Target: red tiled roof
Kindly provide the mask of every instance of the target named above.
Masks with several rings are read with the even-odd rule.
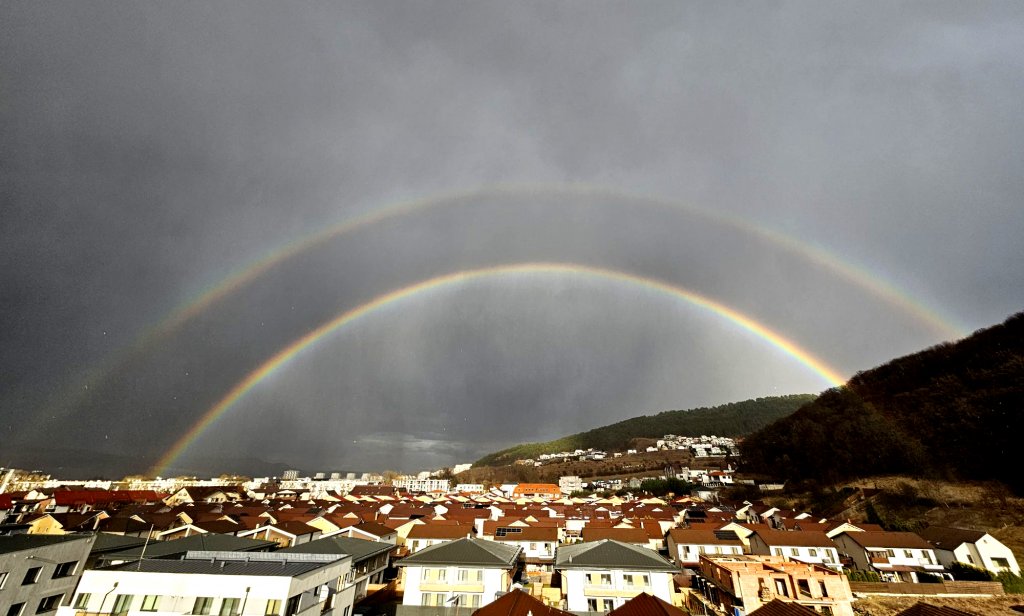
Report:
[[[566,612],[546,605],[541,601],[521,590],[517,589],[504,595],[487,605],[473,612],[473,616],[530,616],[572,616],[570,612]]]
[[[778,599],[773,599],[772,601],[755,610],[748,615],[751,616],[818,616],[818,613],[811,609],[802,605],[791,602],[784,602]]]
[[[642,545],[646,545],[649,540],[647,532],[642,529],[628,528],[593,528],[589,525],[583,529],[582,536],[584,542],[598,541],[604,539],[611,539],[625,543]]]
[[[645,592],[637,595],[620,606],[607,614],[610,616],[682,616],[688,613],[656,597]]]

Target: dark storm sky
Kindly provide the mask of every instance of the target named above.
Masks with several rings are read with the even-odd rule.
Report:
[[[129,457],[123,472],[146,469],[242,378],[288,344],[347,309],[400,287],[462,269],[544,260],[602,267],[679,285],[741,311],[846,374],[994,323],[1024,308],[1024,113],[1024,7],[1019,3],[827,3],[375,2],[358,3],[7,2],[0,11],[0,466],[51,449],[54,462],[75,469],[70,448]],[[214,472],[217,458],[254,459],[312,470],[434,467],[468,461],[497,446],[558,436],[634,415],[828,387],[820,375],[763,340],[694,305],[635,286],[577,276],[541,274],[483,279],[422,293],[382,309],[322,340],[255,387],[187,449],[175,470]],[[153,330],[178,308],[256,260],[319,230],[393,204],[476,189],[480,192],[359,228],[289,258],[173,329]],[[909,310],[750,228],[779,233],[894,287],[921,308]],[[923,320],[923,309],[946,321],[945,329]]]

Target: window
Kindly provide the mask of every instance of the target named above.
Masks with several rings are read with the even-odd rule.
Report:
[[[610,586],[612,583],[611,574],[600,574],[600,584],[606,586]]]
[[[799,549],[797,548],[790,548],[790,555],[794,557],[799,556]]]
[[[7,612],[7,616],[21,616],[25,603],[21,602],[22,603],[17,603],[11,604]]]
[[[782,556],[783,555],[782,550],[781,548],[773,548],[773,551],[774,555],[778,556]]]
[[[63,597],[63,593],[58,593],[60,594],[51,595],[41,599],[37,608],[36,613],[39,614],[51,611],[56,610],[60,603]]]
[[[788,588],[785,580],[781,579],[774,579],[776,590],[776,595],[788,597]]]
[[[194,615],[208,616],[211,612],[213,600],[213,597],[197,597],[194,603],[193,608],[191,613]]]
[[[116,595],[113,607],[111,611],[112,614],[124,614],[129,611],[133,599],[133,595],[125,594]]]
[[[603,602],[603,611],[608,612],[614,610],[614,601],[611,599],[603,599],[602,604]]]
[[[537,543],[535,542],[531,542],[529,545],[529,549],[532,551],[536,551],[537,547]]]
[[[816,557],[817,555],[817,550],[814,548],[809,548],[809,556],[812,557]]]
[[[889,556],[887,557],[892,558],[896,555],[895,554],[893,549],[888,549],[884,550],[886,556]]]
[[[73,606],[76,610],[85,610],[88,604],[91,597],[91,593],[79,593],[75,598]]]
[[[22,585],[26,585],[33,584],[37,582],[41,571],[41,567],[34,567],[27,570],[25,575],[23,579]]]
[[[828,598],[829,596],[827,589],[826,584],[824,580],[822,580],[818,583],[820,583],[821,592],[821,596],[824,598]]]
[[[1009,562],[1007,558],[1003,558],[993,557],[992,560],[994,567],[1002,569],[1009,569]]]
[[[833,611],[831,607],[829,606],[821,606],[821,613],[825,616],[833,616]]]
[[[587,599],[588,611],[593,612],[598,611],[597,603],[597,599]]]
[[[69,561],[59,564],[56,568],[52,576],[54,579],[59,578],[68,577],[73,576],[78,565],[77,561]]]
[[[0,589],[3,589],[5,583],[8,576],[8,572],[0,572]]]
[[[906,549],[904,551],[904,557],[909,559],[913,558],[913,554],[912,550]]]
[[[145,595],[142,602],[141,611],[153,612],[157,611],[158,607],[159,600],[159,596],[155,595]]]
[[[649,575],[645,574],[641,576],[641,578],[643,586],[650,586],[650,580]]]
[[[824,552],[824,562],[829,563],[830,563],[834,562],[834,558],[833,551],[829,549],[825,549]]]
[[[809,580],[805,579],[797,579],[797,588],[800,594],[811,598],[811,594]]]
[[[238,609],[240,602],[240,598],[224,598],[222,601],[219,613],[220,616],[234,616],[238,614]]]
[[[423,592],[425,593],[421,593],[421,605],[425,606],[429,606],[433,605],[434,597],[434,593]]]
[[[471,594],[465,596],[468,597],[468,607],[477,608],[481,607],[482,595],[478,594]]]
[[[267,616],[277,616],[280,612],[281,604],[280,600],[268,600],[266,606],[264,614]]]
[[[297,613],[300,607],[301,595],[296,595],[289,598],[286,605],[285,612],[286,616],[291,616]]]

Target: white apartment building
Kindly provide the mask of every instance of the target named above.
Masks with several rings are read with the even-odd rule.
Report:
[[[137,561],[84,572],[71,604],[58,608],[56,616],[77,616],[82,613],[122,616],[166,616],[188,614],[201,616],[349,616],[354,600],[350,557],[318,554],[211,552],[187,552],[183,560],[158,559]]]
[[[679,571],[678,567],[647,548],[606,539],[599,541],[559,547],[556,552],[554,569],[562,574],[562,587],[563,609],[575,612],[606,612],[622,606],[626,601],[644,592],[672,604],[672,576]]]
[[[428,606],[443,607],[457,601],[462,608],[476,608],[489,604],[500,595],[509,591],[521,551],[520,548],[480,539],[464,538],[426,548],[397,562],[403,570],[404,588],[403,606]]]

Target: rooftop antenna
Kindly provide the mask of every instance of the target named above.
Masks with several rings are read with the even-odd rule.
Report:
[[[154,524],[151,523],[151,525],[147,534],[146,539],[137,564],[137,571],[141,571],[141,565],[144,558],[144,555],[154,528]]]

